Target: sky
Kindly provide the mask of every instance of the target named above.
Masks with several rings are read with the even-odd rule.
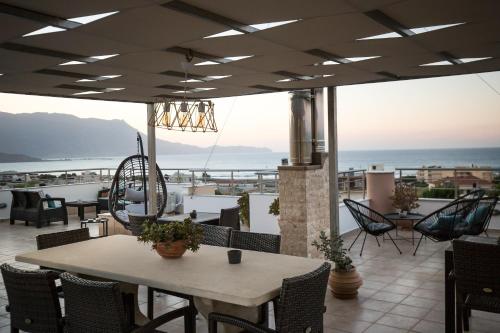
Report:
[[[500,147],[500,72],[470,75],[337,87],[338,119],[338,145],[340,150],[363,150]],[[157,138],[201,146],[222,145],[239,145],[267,147],[277,152],[286,152],[289,148],[289,110],[288,93],[265,94],[215,99],[215,114],[220,133],[195,133],[179,132],[157,129]],[[12,113],[25,113],[42,112],[71,114],[83,118],[121,119],[142,132],[146,132],[146,105],[131,103],[96,101],[77,99],[31,96],[0,93],[0,111]]]

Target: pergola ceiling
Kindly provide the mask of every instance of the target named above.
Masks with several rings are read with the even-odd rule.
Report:
[[[47,0],[9,0],[0,2],[0,92],[140,102],[151,102],[160,97],[181,97],[185,84],[191,98],[211,98],[330,86],[336,86],[484,72],[500,70],[500,1],[496,0],[276,0],[171,0],[75,0],[69,1]],[[183,65],[187,52],[193,56],[186,83]],[[55,27],[62,31],[24,36],[48,26]],[[111,14],[88,23],[89,19],[73,19],[105,13]],[[231,36],[204,38],[233,29]],[[377,35],[390,38],[365,39]],[[281,22],[270,27],[261,24]]]

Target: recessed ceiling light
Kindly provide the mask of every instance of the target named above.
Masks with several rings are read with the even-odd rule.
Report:
[[[118,54],[112,54],[108,55],[103,55],[95,56],[91,56],[91,58],[98,60],[102,60],[114,57],[120,55]]]
[[[429,32],[448,28],[465,24],[465,22],[461,22],[459,23],[447,24],[443,25],[439,25],[423,27],[408,29],[415,34],[420,34]],[[358,41],[367,40],[377,39],[396,38],[403,37],[403,35],[397,32],[388,32],[390,33],[386,33],[357,39]]]
[[[178,82],[185,83],[196,83],[203,82],[202,80],[196,79],[190,79],[186,80],[183,80]]]
[[[250,55],[246,56],[240,56],[228,57],[223,58],[230,61],[236,61],[248,58],[253,57],[253,55]]]
[[[322,75],[323,78],[328,77],[334,76],[334,74],[326,74]]]
[[[192,93],[193,92],[189,90],[183,91],[185,90],[181,90],[177,91],[172,92],[176,94],[188,93]]]
[[[366,57],[358,57],[344,58],[352,62],[357,62],[371,59],[378,58],[381,56],[370,56]]]
[[[104,92],[100,91],[82,91],[84,92],[80,92],[72,94],[73,95],[83,95],[96,94],[100,94]]]
[[[116,77],[120,77],[123,75],[105,75],[101,76],[101,78],[109,79],[118,78]]]
[[[26,37],[31,36],[45,34],[57,32],[66,31],[66,29],[53,26],[48,26],[43,28],[29,33],[22,36],[22,37]]]
[[[198,88],[192,89],[195,91],[207,91],[217,89],[212,87],[210,88]]]
[[[80,17],[73,18],[67,19],[70,21],[76,22],[82,24],[87,24],[106,17],[118,13],[118,11],[113,11],[115,12],[110,12],[92,15]]]
[[[490,59],[493,57],[480,57],[478,58],[460,58],[459,60],[464,63],[468,63],[473,62],[484,60]]]
[[[86,64],[85,62],[79,61],[69,61],[67,62],[66,62],[59,64],[60,66],[73,65],[77,65]]]
[[[243,34],[244,33],[233,29],[225,31],[224,31],[220,33],[215,34],[204,37],[206,39],[210,38],[214,38],[230,36],[239,35]]]
[[[212,61],[206,61],[199,63],[195,64],[195,66],[199,66],[212,65],[218,65],[219,63]]]
[[[322,65],[338,65],[339,63],[334,61],[328,60],[329,61],[325,61],[320,64]]]
[[[206,79],[211,80],[216,80],[226,78],[232,76],[230,75],[225,75],[221,76],[207,76]]]
[[[295,79],[289,78],[285,78],[287,79],[282,79],[275,81],[278,82],[288,82],[295,81]]]
[[[90,79],[82,79],[75,81],[76,82],[96,82],[96,80]]]
[[[124,88],[106,88],[107,93],[108,92],[113,91],[118,91],[126,89]]]
[[[449,65],[453,65],[450,61],[444,60],[446,61],[441,61],[430,63],[419,65],[422,66],[438,66]]]

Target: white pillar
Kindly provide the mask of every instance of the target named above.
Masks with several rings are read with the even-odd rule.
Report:
[[[328,123],[328,148],[329,170],[329,190],[330,212],[330,231],[331,235],[335,234],[339,235],[339,207],[338,200],[339,196],[338,187],[338,156],[337,133],[337,104],[336,87],[327,87]]]
[[[147,138],[148,146],[147,144],[148,154],[148,214],[156,215],[157,209],[157,197],[156,186],[157,182],[156,173],[156,147],[155,126],[155,122],[154,105],[151,103],[147,103]]]

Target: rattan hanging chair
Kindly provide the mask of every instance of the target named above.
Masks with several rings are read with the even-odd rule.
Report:
[[[156,165],[156,177],[157,181],[155,190],[157,194],[157,212],[148,212],[148,193],[151,189],[147,188],[148,182],[148,157],[143,155],[142,141],[138,133],[138,154],[130,156],[121,162],[115,173],[109,193],[109,210],[114,219],[126,227],[125,228],[130,229],[129,215],[140,216],[148,216],[159,217],[163,214],[167,201],[167,191],[165,182],[161,171],[158,165]]]

